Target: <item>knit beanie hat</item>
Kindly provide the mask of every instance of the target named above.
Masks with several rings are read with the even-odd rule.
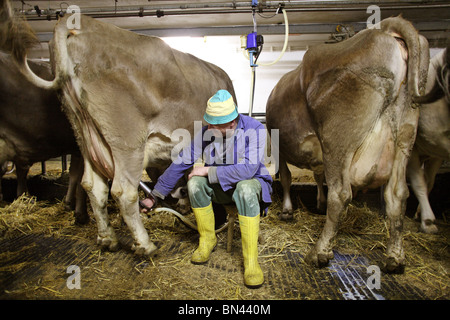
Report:
[[[208,100],[207,105],[206,111],[204,115],[204,120],[210,124],[216,125],[219,124],[224,124],[230,122],[235,119],[238,115],[237,108],[230,93],[226,90],[220,90]]]

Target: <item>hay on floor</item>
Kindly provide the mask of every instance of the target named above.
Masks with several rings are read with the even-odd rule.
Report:
[[[275,299],[268,285],[259,290],[249,290],[242,285],[243,269],[239,227],[235,226],[232,253],[226,253],[226,231],[219,234],[219,248],[214,254],[215,261],[220,261],[222,269],[193,266],[190,262],[190,257],[198,242],[198,235],[183,225],[171,214],[141,215],[151,239],[161,248],[157,258],[147,259],[134,257],[122,262],[118,258],[109,268],[118,272],[107,273],[105,263],[114,257],[132,256],[129,251],[114,253],[105,252],[95,249],[90,252],[93,263],[87,267],[91,278],[87,277],[83,280],[94,287],[95,281],[100,281],[107,289],[91,299]],[[62,203],[51,203],[27,196],[22,196],[10,204],[2,203],[0,210],[0,236],[2,240],[35,233],[47,235],[58,239],[63,238],[72,239],[91,245],[95,244],[97,229],[93,220],[86,226],[76,226],[72,212],[66,212]],[[440,233],[433,235],[419,233],[417,222],[406,216],[404,226],[404,242],[407,266],[403,275],[397,275],[402,282],[415,284],[437,299],[450,299],[449,259],[450,225],[440,220]],[[325,216],[315,214],[301,208],[294,211],[294,222],[281,222],[276,214],[281,208],[281,200],[275,196],[267,217],[261,219],[261,231],[262,241],[259,246],[261,267],[276,266],[287,250],[305,255],[318,238],[325,221]],[[384,252],[388,233],[388,222],[378,211],[363,204],[352,204],[340,220],[339,232],[334,242],[335,249],[348,254],[370,255],[375,252]],[[76,298],[76,291],[65,292],[52,281],[60,281],[67,275],[53,274],[54,265],[47,265],[48,274],[40,279],[39,283],[22,283],[10,296],[33,298],[37,291],[42,297],[55,298]],[[129,239],[130,234],[113,200],[109,204],[109,213],[112,225],[119,235]],[[0,272],[18,272],[31,266],[31,262],[21,262],[14,265],[2,266]],[[0,260],[14,260],[12,255],[20,256],[20,252],[5,252],[0,256]],[[126,274],[138,272],[138,283],[130,281]],[[174,242],[178,245],[176,252],[170,249]],[[311,291],[311,299],[318,297]],[[226,270],[236,270],[240,272],[231,273]]]

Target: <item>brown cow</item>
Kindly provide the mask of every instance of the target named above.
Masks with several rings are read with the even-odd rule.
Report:
[[[86,196],[80,185],[83,169],[83,161],[72,130],[68,121],[61,109],[61,105],[55,90],[44,90],[33,85],[22,75],[9,54],[0,51],[0,165],[9,161],[15,162],[17,181],[17,196],[27,192],[26,178],[29,169],[33,163],[68,154],[72,154],[72,158],[69,176],[69,187],[64,201],[68,206],[75,207],[75,214],[76,222],[82,224],[87,223],[89,219],[86,206]],[[29,65],[38,75],[46,79],[53,78],[49,62],[29,60]],[[6,171],[1,170],[0,180]],[[77,190],[77,186],[81,187]]]
[[[138,186],[144,167],[162,168],[171,162],[171,150],[180,137],[171,137],[173,131],[179,128],[188,129],[192,134],[195,120],[201,120],[208,100],[218,89],[226,89],[234,96],[232,82],[223,70],[214,65],[171,48],[157,37],[140,35],[85,16],[80,17],[81,29],[69,30],[67,21],[71,16],[67,15],[55,25],[54,36],[50,45],[56,78],[51,82],[40,79],[30,72],[24,59],[23,41],[14,47],[9,44],[16,41],[11,29],[6,33],[7,39],[3,41],[4,47],[17,48],[15,54],[26,76],[42,87],[62,89],[64,109],[75,131],[85,162],[85,170],[82,183],[89,196],[98,227],[97,243],[114,251],[120,244],[109,221],[106,207],[108,196],[108,179],[112,180],[111,193],[119,205],[121,213],[134,238],[133,250],[138,254],[150,255],[157,249],[148,236],[140,217],[138,205]],[[25,35],[19,39],[32,39]],[[23,31],[23,27],[13,29]]]
[[[279,171],[283,194],[283,209],[279,216],[283,220],[290,220],[293,216],[293,208],[290,195],[291,177],[291,173],[286,163],[290,163],[300,168],[312,170],[318,187],[317,198],[317,209],[321,212],[325,211],[326,207],[326,198],[323,187],[324,177],[322,154],[320,143],[314,131],[313,124],[306,108],[305,104],[301,103],[302,99],[302,93],[300,89],[299,74],[302,66],[300,64],[296,69],[284,75],[279,81],[272,91],[268,99],[266,107],[266,123],[269,133],[273,129],[279,129],[279,140],[277,145],[272,144],[273,152],[278,152],[279,162]]]
[[[450,80],[450,60],[449,47],[435,55],[431,60],[428,74],[427,89],[427,95],[420,99],[421,102],[419,122],[416,140],[408,165],[408,169],[407,174],[411,184],[412,189],[419,201],[419,207],[417,213],[420,213],[421,222],[420,229],[426,233],[435,233],[438,231],[437,227],[434,223],[435,217],[428,199],[428,195],[434,184],[435,177],[444,159],[445,160],[450,160],[450,96],[449,92]]]
[[[406,200],[408,193],[405,176],[408,157],[413,146],[418,122],[419,112],[411,98],[420,96],[420,92],[424,87],[429,61],[429,51],[426,39],[420,36],[408,21],[398,17],[384,20],[375,28],[362,31],[353,37],[340,43],[315,46],[307,51],[301,65],[290,76],[297,93],[289,92],[289,103],[277,103],[277,114],[284,119],[296,113],[307,116],[302,119],[303,129],[286,129],[285,134],[300,133],[300,138],[292,137],[291,145],[297,144],[297,149],[314,150],[311,146],[305,145],[305,141],[312,136],[311,126],[321,146],[324,170],[328,188],[326,222],[320,238],[305,258],[306,262],[319,266],[325,266],[333,256],[331,241],[336,234],[339,217],[352,199],[352,192],[360,189],[373,188],[386,184],[385,193],[386,209],[390,225],[390,236],[387,248],[386,271],[393,272],[402,271],[404,266],[404,255],[401,234]],[[280,140],[290,138],[282,138],[284,121],[270,119],[270,123],[276,123],[280,132]],[[299,160],[290,160],[310,165],[311,159],[309,155]],[[287,120],[288,126],[294,124]],[[289,152],[296,153],[291,148]]]
[[[438,53],[430,62],[427,84],[427,94],[420,98],[421,106],[416,140],[408,164],[407,174],[414,192],[420,203],[417,214],[421,221],[420,229],[426,233],[435,233],[439,230],[434,223],[435,217],[428,200],[428,195],[434,184],[434,180],[437,172],[444,160],[450,160],[450,141],[447,133],[450,131],[449,80],[449,49],[447,48]],[[283,210],[279,217],[283,219],[292,219],[292,204],[289,192],[291,181],[291,175],[284,159],[298,167],[312,170],[318,183],[317,208],[325,208],[326,200],[323,190],[323,170],[322,155],[319,141],[312,127],[311,120],[305,106],[299,105],[300,97],[299,82],[294,80],[298,76],[299,70],[293,70],[282,77],[273,90],[268,100],[266,110],[266,118],[268,129],[280,129],[279,171],[281,184],[283,188]],[[280,109],[283,113],[280,117]]]

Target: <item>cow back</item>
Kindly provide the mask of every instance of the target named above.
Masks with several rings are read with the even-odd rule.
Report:
[[[140,35],[85,16],[81,16],[81,29],[70,31],[67,27],[67,17],[61,19],[55,28],[54,38],[50,44],[56,77],[61,80],[61,86],[64,90],[64,108],[77,134],[85,156],[89,157],[93,163],[101,163],[98,167],[104,175],[111,178],[113,174],[114,162],[126,157],[126,152],[143,151],[148,140],[155,137],[159,140],[170,142],[172,133],[175,129],[184,128],[193,133],[195,121],[202,121],[207,101],[218,89],[227,89],[236,99],[231,81],[224,71],[218,67],[188,54],[172,49],[163,41],[156,37]],[[102,168],[108,168],[105,172]]]

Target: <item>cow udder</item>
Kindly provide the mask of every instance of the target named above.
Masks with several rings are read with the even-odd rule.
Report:
[[[358,188],[376,188],[386,183],[390,176],[392,171],[393,163],[395,154],[394,141],[389,125],[381,119],[379,119],[362,144],[356,151],[352,160],[350,171],[350,177],[352,186]]]

